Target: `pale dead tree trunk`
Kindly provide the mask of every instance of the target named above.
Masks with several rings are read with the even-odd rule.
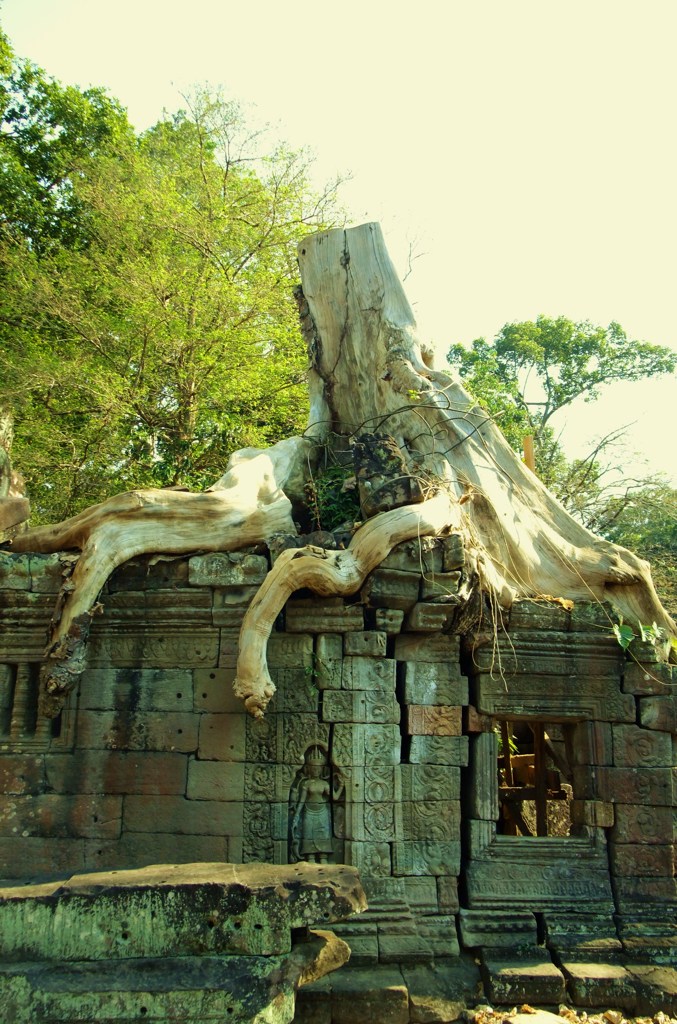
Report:
[[[376,516],[356,534],[347,552],[329,553],[306,548],[278,560],[246,615],[242,630],[236,688],[254,714],[261,714],[273,690],[265,665],[265,647],[273,620],[293,588],[308,586],[323,594],[355,592],[393,544],[418,534],[438,534],[450,527],[462,530],[483,588],[503,608],[517,597],[551,596],[573,600],[610,600],[629,622],[656,622],[673,633],[675,628],[657,598],[646,563],[628,551],[602,540],[578,524],[520,461],[488,416],[448,374],[434,370],[432,351],[418,339],[414,317],[376,224],[310,235],[298,248],[304,297],[304,330],[310,350],[310,424],[304,439],[292,438],[265,452],[250,450],[236,455],[219,483],[205,494],[142,490],[114,498],[59,526],[32,531],[19,539],[14,549],[50,551],[79,546],[82,553],[54,633],[49,656],[63,667],[51,670],[46,685],[57,705],[68,688],[68,674],[82,670],[80,635],[106,577],[121,562],[145,552],[187,553],[197,550],[230,550],[270,538],[275,532],[293,532],[290,498],[300,500],[312,453],[331,432],[349,439],[363,432],[383,432],[395,436],[412,475],[424,480],[433,499]]]

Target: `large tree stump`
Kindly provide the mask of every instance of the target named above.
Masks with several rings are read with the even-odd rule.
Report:
[[[261,714],[272,690],[265,666],[265,646],[272,622],[294,587],[311,587],[322,593],[352,593],[393,544],[417,533],[439,533],[451,525],[463,532],[482,587],[503,608],[517,597],[553,597],[575,600],[610,600],[628,622],[657,623],[673,633],[676,629],[655,594],[647,563],[630,552],[598,538],[575,521],[513,452],[492,420],[450,375],[434,370],[432,351],[418,338],[413,313],[387,253],[378,224],[366,224],[356,228],[319,233],[306,238],[298,248],[302,281],[301,316],[310,355],[310,422],[304,438],[292,438],[265,452],[250,450],[234,455],[223,478],[206,494],[143,490],[113,498],[61,525],[30,531],[16,540],[14,550],[52,551],[75,547],[83,551],[55,622],[45,685],[49,709],[53,714],[82,666],[86,624],[104,580],[119,563],[144,552],[188,553],[197,550],[233,550],[293,529],[291,502],[300,500],[310,471],[311,454],[331,432],[349,438],[368,431],[394,435],[411,476],[418,477],[435,499],[376,516],[357,532],[348,552],[331,557],[301,548],[278,560],[245,619],[236,687],[254,714]],[[415,531],[412,535],[393,527],[395,521]]]

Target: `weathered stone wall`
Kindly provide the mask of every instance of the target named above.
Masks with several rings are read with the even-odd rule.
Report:
[[[667,963],[674,954],[674,823],[677,789],[675,730],[677,689],[673,670],[654,647],[639,645],[627,660],[612,635],[610,608],[581,604],[570,610],[550,601],[519,603],[499,626],[482,626],[472,641],[449,633],[457,615],[465,561],[457,538],[400,545],[368,580],[352,602],[301,594],[289,603],[267,648],[276,694],[263,721],[250,719],[231,692],[243,613],[269,568],[267,556],[257,553],[146,560],[124,566],[114,574],[101,597],[102,613],[94,622],[85,673],[61,718],[53,724],[36,716],[38,668],[65,556],[0,556],[0,878],[7,881],[167,862],[217,861],[286,863],[293,857],[289,830],[311,750],[323,750],[333,795],[331,859],[358,867],[371,903],[371,913],[336,929],[353,948],[353,965],[413,961],[458,954],[460,944],[482,950],[488,979],[497,977],[506,934],[533,954],[547,942],[559,966],[543,998],[562,998],[566,963],[626,950]],[[573,766],[572,835],[566,838],[519,838],[499,833],[496,724],[503,720],[552,723]]]

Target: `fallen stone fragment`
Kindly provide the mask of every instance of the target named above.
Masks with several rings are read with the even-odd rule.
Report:
[[[0,1006],[14,1024],[31,1024],[35,1021],[115,1021],[175,1019],[190,1024],[221,1018],[235,1024],[288,1024],[293,1019],[297,989],[340,967],[350,956],[349,946],[331,932],[310,930],[312,924],[330,924],[367,909],[356,869],[344,866],[199,863],[179,865],[156,865],[142,869],[75,876],[66,881],[0,890]]]

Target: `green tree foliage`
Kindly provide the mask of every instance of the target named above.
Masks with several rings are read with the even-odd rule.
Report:
[[[474,340],[470,349],[456,343],[448,352],[448,361],[458,372],[470,391],[496,419],[509,442],[517,451],[521,450],[523,437],[528,434],[534,435],[537,471],[546,484],[557,492],[560,482],[569,469],[551,425],[552,416],[578,398],[588,401],[596,400],[602,387],[621,381],[635,381],[660,374],[673,373],[677,367],[677,354],[665,347],[647,342],[630,340],[618,323],[611,323],[606,329],[586,322],[575,323],[563,317],[552,319],[539,315],[536,321],[506,324],[491,343],[482,338]],[[576,476],[589,475],[588,459],[577,470]]]
[[[613,497],[607,502],[605,520],[600,522],[600,532],[609,539],[635,551],[651,562],[653,578],[664,606],[677,619],[677,491],[664,482],[657,482],[634,491],[628,501],[624,495]]]
[[[291,293],[297,278],[295,248],[300,236],[335,219],[335,186],[316,196],[309,185],[307,157],[279,146],[266,148],[235,105],[204,90],[194,96],[187,107],[135,138],[123,111],[100,90],[82,92],[55,82],[34,67],[17,61],[4,84],[12,100],[5,105],[1,190],[8,211],[0,239],[0,272],[6,285],[1,306],[0,404],[13,410],[15,423],[14,462],[24,473],[39,519],[62,518],[116,491],[139,485],[202,487],[220,476],[231,451],[249,445],[264,445],[303,428],[306,411],[305,358]]]

